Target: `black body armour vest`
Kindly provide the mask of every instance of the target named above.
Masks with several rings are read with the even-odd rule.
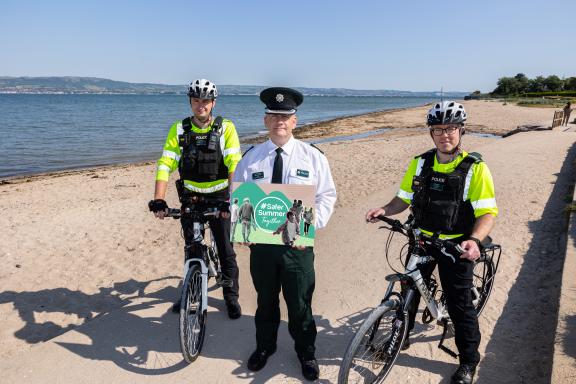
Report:
[[[475,222],[474,210],[469,200],[464,201],[463,198],[466,176],[472,164],[482,161],[480,153],[471,153],[463,159],[452,173],[448,174],[433,171],[434,159],[437,150],[433,149],[419,156],[424,160],[420,175],[413,178],[412,188],[414,192],[412,203],[412,207],[417,226],[437,234],[459,234],[470,235]]]
[[[224,157],[220,145],[220,138],[222,134],[222,116],[217,116],[213,123],[211,130],[205,133],[199,133],[192,131],[191,117],[182,120],[182,125],[184,133],[178,137],[181,150],[181,156],[178,168],[181,180],[182,179],[198,182],[208,182],[228,178],[228,169],[224,163]]]

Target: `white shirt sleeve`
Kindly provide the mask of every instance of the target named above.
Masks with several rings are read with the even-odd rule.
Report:
[[[318,180],[317,181],[317,187],[315,205],[315,228],[320,229],[326,226],[333,212],[337,197],[335,185],[331,173],[329,164],[327,158],[322,154],[319,158],[319,165],[317,173]]]

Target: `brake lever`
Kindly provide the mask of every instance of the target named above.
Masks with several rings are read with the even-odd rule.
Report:
[[[453,255],[447,252],[446,253],[446,249],[444,246],[440,249],[441,253],[442,253],[446,256],[450,257],[455,264],[456,260]]]

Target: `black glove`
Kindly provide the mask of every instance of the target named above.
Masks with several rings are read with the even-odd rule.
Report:
[[[230,212],[230,208],[229,210],[230,205],[229,202],[223,202],[219,205],[218,209],[220,212],[221,213],[227,212],[228,213]]]
[[[156,200],[151,200],[148,204],[149,210],[156,213],[157,212],[165,211],[165,210],[169,208],[165,200],[161,199],[154,199]]]

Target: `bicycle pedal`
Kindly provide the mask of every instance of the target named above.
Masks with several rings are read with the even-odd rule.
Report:
[[[422,315],[422,321],[424,324],[428,324],[432,322],[434,319],[429,309],[427,308],[426,307]]]

